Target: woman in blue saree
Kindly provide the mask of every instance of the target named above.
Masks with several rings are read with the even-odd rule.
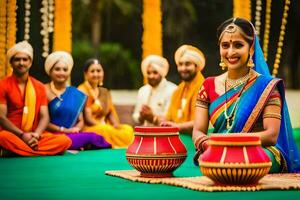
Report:
[[[73,86],[67,86],[67,82],[73,66],[73,59],[69,53],[62,51],[56,51],[48,56],[45,62],[45,71],[51,77],[51,82],[46,85],[46,92],[48,101],[48,105],[50,117],[50,122],[48,125],[48,131],[65,134],[72,140],[71,150],[88,149],[110,148],[111,146],[103,137],[92,132],[80,132],[84,125],[82,111],[87,100],[87,96]]]
[[[266,63],[253,26],[251,22],[240,18],[233,18],[222,23],[218,29],[218,38],[221,60],[220,65],[223,70],[227,69],[227,72],[215,77],[209,77],[204,81],[203,85],[198,94],[196,106],[196,117],[193,129],[193,140],[197,151],[194,158],[196,165],[199,155],[207,149],[208,145],[208,126],[210,121],[214,129],[213,133],[220,133],[224,134],[237,133],[250,133],[260,137],[263,148],[270,158],[272,162],[270,173],[287,172],[300,172],[300,156],[293,136],[293,132],[285,99],[283,81],[277,78],[273,78],[270,74]]]

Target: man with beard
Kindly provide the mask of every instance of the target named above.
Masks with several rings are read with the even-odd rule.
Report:
[[[181,133],[192,133],[193,125],[195,116],[195,112],[196,98],[199,90],[204,80],[204,78],[201,72],[205,65],[205,58],[203,53],[197,48],[193,46],[189,45],[183,45],[179,47],[175,53],[175,60],[177,67],[178,72],[182,81],[178,86],[172,96],[171,102],[165,119],[160,118],[159,121],[161,126],[173,126],[178,127]]]
[[[43,84],[29,75],[29,70],[32,65],[33,55],[33,50],[31,45],[28,42],[24,41],[16,44],[7,51],[7,58],[13,69],[13,74],[0,81],[0,156],[16,155],[26,156],[53,155],[63,153],[71,144],[71,140],[66,136],[62,134],[55,135],[44,131],[49,123],[49,118],[45,88]]]
[[[137,103],[134,110],[133,118],[136,123],[149,126],[150,125],[158,125],[158,119],[161,117],[166,115],[172,95],[177,86],[173,83],[165,79],[169,69],[169,65],[167,60],[161,56],[155,55],[149,55],[142,61],[141,66],[142,71],[143,75],[147,78],[147,84],[143,86],[139,89],[137,99]]]

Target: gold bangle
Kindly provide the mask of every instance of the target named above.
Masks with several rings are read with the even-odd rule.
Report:
[[[200,136],[196,139],[195,140],[194,144],[196,149],[202,148],[202,144],[209,139],[208,136],[203,134],[203,135]]]

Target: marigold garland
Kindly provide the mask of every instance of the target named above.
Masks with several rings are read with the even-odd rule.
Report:
[[[12,69],[8,63],[6,57],[6,51],[14,45],[16,40],[16,8],[17,10],[16,4],[16,0],[0,0],[0,78],[2,78],[12,72]]]
[[[285,2],[283,14],[281,24],[279,37],[278,41],[278,45],[275,57],[274,67],[272,72],[272,76],[276,77],[277,73],[278,75],[278,70],[280,62],[282,51],[283,44],[284,40],[285,32],[287,21],[288,14],[290,2],[290,0],[285,0]]]
[[[268,58],[268,50],[269,40],[270,30],[271,24],[270,26],[271,20],[271,6],[272,0],[266,0],[266,4],[265,19],[265,27],[264,34],[263,47],[263,51],[266,62]]]
[[[151,54],[162,55],[162,27],[161,23],[162,19],[161,6],[161,0],[143,0],[143,13],[142,17],[143,23],[143,33],[142,40],[143,58],[147,57],[146,56]]]
[[[251,21],[251,0],[234,0],[233,3],[233,16],[236,17],[240,17]]]
[[[71,13],[72,9],[72,0],[55,0],[54,17],[54,30],[53,47],[53,51],[59,50],[63,50],[69,52],[71,52],[72,46],[72,42],[71,23],[72,17]]]
[[[7,1],[5,0],[0,0],[0,79],[2,79],[6,74],[6,10],[7,12],[6,7]]]
[[[11,48],[16,42],[16,36],[17,26],[16,22],[17,12],[16,14],[17,6],[17,0],[8,0],[7,9],[7,37],[6,48],[7,50]],[[6,75],[10,74],[12,73],[12,69],[9,63],[7,63],[6,68]]]

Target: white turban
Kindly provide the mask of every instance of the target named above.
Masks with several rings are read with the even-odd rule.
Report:
[[[12,57],[16,55],[18,53],[24,53],[28,55],[30,58],[32,62],[33,58],[33,49],[31,45],[26,41],[22,41],[17,43],[7,51],[7,59],[10,63]]]
[[[175,61],[178,66],[178,64],[180,59],[184,57],[185,58],[189,60],[190,60],[196,64],[200,72],[204,68],[205,64],[205,58],[203,53],[197,48],[191,45],[183,45],[177,49],[175,53]]]
[[[141,66],[142,72],[145,77],[147,77],[147,68],[151,65],[154,69],[158,71],[158,72],[162,77],[166,77],[167,74],[169,69],[169,65],[168,61],[164,58],[160,56],[156,55],[149,55],[142,61]]]
[[[52,53],[46,58],[45,65],[45,70],[48,75],[50,71],[55,64],[60,61],[65,63],[66,64],[68,68],[68,72],[70,73],[73,67],[73,59],[71,55],[67,52],[63,51],[56,51]]]

